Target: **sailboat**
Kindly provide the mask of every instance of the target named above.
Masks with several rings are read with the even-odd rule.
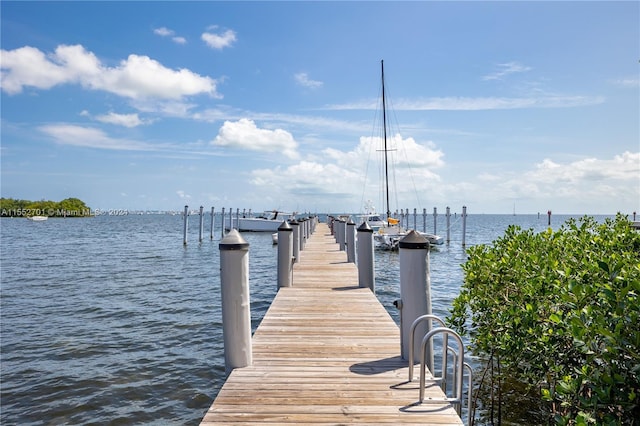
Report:
[[[387,143],[387,127],[386,104],[385,88],[384,67],[384,62],[382,59],[381,64],[382,94],[382,110],[383,132],[384,171],[385,185],[386,219],[384,223],[374,232],[374,240],[377,248],[385,250],[397,250],[400,240],[406,236],[409,231],[403,228],[399,220],[392,217],[390,209],[389,192],[389,178],[388,155],[389,149]],[[431,245],[441,245],[445,241],[442,237],[432,234],[419,232],[428,240]]]

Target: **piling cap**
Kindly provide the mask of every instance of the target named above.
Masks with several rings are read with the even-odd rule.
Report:
[[[347,225],[355,225],[355,223],[352,219],[351,217],[350,217],[347,223]]]
[[[411,230],[408,234],[399,241],[399,248],[412,249],[429,249],[429,243],[427,239],[414,230]]]
[[[299,225],[299,221],[298,223],[297,219],[293,218],[290,222],[290,225],[297,225],[295,226]]]
[[[293,230],[291,226],[289,224],[286,220],[282,222],[282,224],[278,227],[278,231],[291,231]]]
[[[219,245],[219,250],[248,250],[249,246],[249,243],[247,243],[236,229],[232,229],[221,241]]]
[[[372,233],[373,231],[368,222],[364,221],[357,229],[358,232],[368,232]]]

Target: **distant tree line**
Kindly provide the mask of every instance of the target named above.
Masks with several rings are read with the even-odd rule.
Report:
[[[68,198],[58,202],[48,200],[34,201],[9,198],[0,198],[0,217],[26,217],[37,216],[60,217],[82,217],[91,216],[91,209],[81,200],[77,198]]]

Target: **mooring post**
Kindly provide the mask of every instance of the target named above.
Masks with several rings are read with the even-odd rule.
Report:
[[[221,230],[221,239],[224,238],[225,234],[225,209],[226,208],[222,207],[221,214],[222,223]]]
[[[210,239],[213,240],[214,238],[214,233],[215,219],[214,221],[215,216],[214,215],[215,207],[211,207],[211,214]]]
[[[249,244],[245,241],[237,230],[231,230],[219,244],[220,256],[220,269],[223,335],[225,358],[225,368],[227,375],[234,369],[252,365],[251,326],[249,281]]]
[[[548,218],[548,226],[552,225],[551,224],[551,217],[552,213],[551,210],[548,210],[548,214],[547,212]]]
[[[437,235],[437,207],[434,207],[433,212],[433,231],[434,235]]]
[[[285,287],[291,287],[292,283],[293,253],[293,229],[286,220],[278,227],[278,249],[277,247],[278,257],[277,276],[278,288]]]
[[[432,313],[430,287],[429,254],[429,243],[427,239],[412,229],[399,243],[400,271],[400,291],[402,311],[401,316],[401,357],[406,360],[410,357],[408,353],[410,333],[413,322],[420,316]],[[432,329],[430,320],[419,325],[416,331],[415,336],[418,342]],[[433,353],[431,345],[427,348],[427,359],[431,361],[429,365],[433,366]],[[414,359],[419,359],[420,353],[419,344],[414,344]]]
[[[450,207],[447,206],[446,209],[446,222],[447,234],[446,241],[448,245],[450,242]]]
[[[200,206],[199,215],[199,242],[202,242],[203,238],[204,222],[204,213],[203,211],[204,207],[202,206]]]
[[[304,231],[302,235],[303,235],[302,246],[302,251],[306,247],[306,243],[309,237],[309,218],[305,217],[302,224]]]
[[[465,247],[466,245],[466,219],[467,217],[466,206],[462,206],[462,222],[463,220],[462,227],[462,246]]]
[[[348,263],[356,263],[356,257],[355,236],[356,232],[355,227],[355,223],[350,217],[346,225],[346,238],[347,260]]]
[[[423,208],[423,214],[422,212],[423,220],[423,225],[422,229],[426,234],[426,208]]]
[[[357,263],[359,287],[364,288],[368,288],[375,293],[375,263],[374,256],[373,231],[366,220],[357,228]]]
[[[187,244],[187,239],[188,219],[188,205],[185,205],[184,212],[184,216],[183,235],[183,245],[186,246]]]
[[[289,223],[293,230],[292,234],[293,240],[292,239],[293,249],[293,253],[294,263],[298,261],[299,257],[300,247],[300,231],[299,222],[295,218]]]
[[[338,223],[338,230],[337,234],[338,236],[339,250],[341,251],[345,251],[346,245],[346,223],[344,219],[343,218],[339,218]]]

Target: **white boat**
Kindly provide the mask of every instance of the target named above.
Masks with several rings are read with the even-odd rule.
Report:
[[[360,223],[367,222],[369,226],[375,233],[380,227],[385,226],[386,222],[385,221],[380,214],[376,213],[376,210],[371,201],[372,200],[367,200],[364,207],[365,213],[360,216]]]
[[[399,220],[392,217],[389,205],[389,184],[388,161],[388,153],[390,150],[387,145],[387,121],[385,91],[384,68],[384,64],[381,60],[382,82],[382,110],[383,132],[383,139],[384,145],[383,147],[385,168],[384,166],[385,187],[386,191],[385,195],[386,205],[386,218],[374,233],[374,241],[377,248],[385,250],[397,250],[399,242],[410,231],[403,228]],[[443,244],[443,238],[437,235],[418,232],[428,240],[431,245],[438,245]]]
[[[30,216],[26,219],[33,221],[44,221],[48,220],[48,217],[46,216]]]
[[[285,213],[275,210],[267,212],[260,216],[254,217],[240,217],[234,216],[225,218],[224,224],[226,230],[235,229],[239,231],[258,232],[276,232],[281,224],[286,220],[292,219],[295,215],[291,213]]]

